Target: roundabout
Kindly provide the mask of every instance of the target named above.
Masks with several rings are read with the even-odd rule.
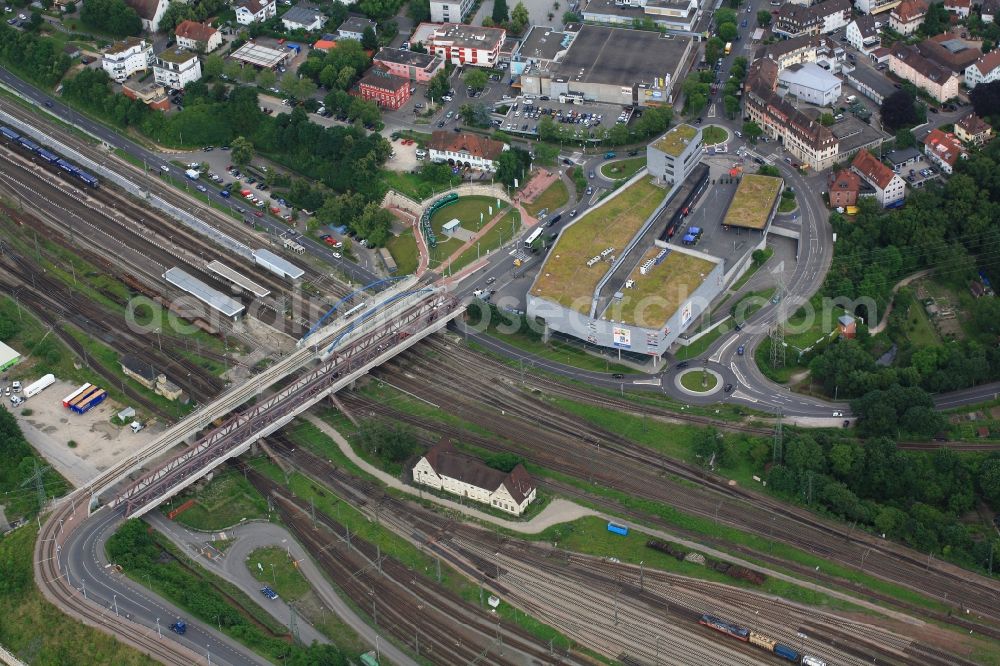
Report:
[[[721,374],[711,368],[694,368],[677,374],[674,381],[677,388],[685,394],[693,396],[705,396],[714,394],[719,390],[723,382]]]

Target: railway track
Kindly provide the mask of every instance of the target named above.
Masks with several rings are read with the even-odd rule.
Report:
[[[170,184],[161,180],[157,171],[155,177],[135,166],[95,146],[91,141],[84,139],[62,126],[6,100],[0,100],[0,108],[16,118],[37,128],[43,128],[49,136],[98,162],[108,165],[109,158],[117,163],[115,171],[135,181],[141,179],[145,189],[182,210],[198,209],[198,214],[202,220],[224,233],[251,246],[263,244],[258,234],[252,231],[250,227],[201,202],[180,191]],[[301,268],[306,272],[305,279],[311,282],[324,282],[329,292],[338,299],[353,291],[350,287],[328,272],[322,272],[307,264]],[[167,224],[172,228],[181,228],[180,222],[172,221]]]
[[[702,470],[677,463],[557,409],[534,396],[514,395],[505,375],[497,376],[475,363],[457,364],[446,358],[452,374],[446,387],[434,370],[443,360],[437,355],[431,363],[411,354],[396,364],[398,371],[381,370],[375,375],[385,377],[391,384],[448,408],[448,412],[499,436],[492,438],[464,428],[425,419],[351,395],[340,396],[357,414],[380,414],[490,450],[513,451],[542,466],[639,497],[652,499],[686,512],[769,539],[775,539],[856,570],[861,564],[865,573],[916,590],[956,607],[955,599],[960,599],[963,618],[896,601],[857,583],[788,562],[756,549],[737,547],[739,551],[789,569],[806,578],[851,589],[862,596],[903,607],[910,612],[1000,638],[993,620],[999,614],[992,600],[997,592],[992,582],[947,564],[914,554],[906,548],[820,520],[808,512],[733,485]],[[733,551],[733,544],[691,533],[692,539]],[[629,511],[643,521],[664,524],[661,518]],[[570,495],[583,492],[575,488]],[[607,498],[595,498],[607,504]]]
[[[329,298],[315,299],[300,291],[296,287],[238,256],[225,250],[162,214],[137,203],[130,196],[119,193],[112,187],[79,189],[77,181],[67,180],[58,169],[20,148],[4,145],[4,156],[19,180],[29,184],[36,196],[50,205],[58,203],[63,210],[79,214],[83,225],[72,224],[67,214],[58,218],[62,224],[60,230],[70,235],[78,242],[91,242],[96,249],[107,251],[119,247],[127,248],[133,269],[141,271],[152,284],[163,285],[162,274],[167,268],[179,265],[194,276],[226,293],[231,286],[204,268],[211,259],[219,259],[269,289],[273,294],[263,299],[255,299],[248,295],[239,298],[246,306],[277,327],[293,326],[291,334],[301,334],[334,304]],[[315,283],[337,287],[328,276],[314,275]],[[110,253],[109,258],[119,262],[127,257]],[[271,317],[264,316],[261,310],[270,311]],[[91,234],[80,232],[89,226]]]
[[[730,613],[750,625],[792,641],[794,628],[810,616],[792,605],[780,604],[777,611],[768,610],[773,604],[772,598],[761,593],[653,570],[646,571],[644,586],[639,568],[557,550],[543,545],[497,536],[482,528],[459,523],[414,504],[385,495],[376,485],[352,477],[283,437],[275,441],[271,450],[285,462],[350,502],[359,505],[402,536],[419,544],[431,544],[432,552],[453,554],[449,561],[471,579],[485,579],[501,596],[587,645],[608,654],[616,654],[626,633],[636,640],[627,647],[645,652],[648,659],[657,647],[652,626],[669,619],[670,628],[663,627],[665,654],[688,655],[680,663],[707,663],[718,657],[716,641],[707,642],[713,653],[674,641],[679,633],[704,642],[695,620],[703,613]],[[837,657],[835,663],[868,663],[875,654],[881,663],[910,663],[902,655],[916,644],[910,639],[851,620],[830,615],[854,642],[835,642],[820,651]],[[756,649],[734,642],[735,656],[725,663],[759,663],[761,655]],[[622,601],[635,603],[636,609],[618,608],[620,624],[605,623],[614,612],[611,601],[618,588]],[[961,660],[927,659],[921,662],[930,666],[952,666]],[[823,641],[823,631],[813,631],[812,641]],[[932,647],[920,647],[928,655],[935,653]]]

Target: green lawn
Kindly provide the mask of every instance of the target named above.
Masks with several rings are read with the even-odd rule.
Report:
[[[547,209],[551,215],[558,209],[566,205],[569,200],[569,194],[565,184],[561,179],[557,179],[531,203],[525,203],[524,208],[531,216],[536,217],[541,210]]]
[[[725,143],[729,138],[729,134],[727,130],[721,127],[713,125],[709,125],[702,128],[703,142],[706,146],[712,146],[718,144]]]
[[[798,205],[794,196],[789,197],[782,197],[778,207],[778,213],[786,213],[794,211],[798,206]]]
[[[808,307],[801,308],[790,316],[786,324],[785,341],[790,351],[805,349],[821,341],[831,334],[837,327],[837,318],[845,312],[839,309],[833,310],[825,315],[822,308],[822,298],[817,295],[811,299]],[[824,315],[829,320],[824,321]]]
[[[238,471],[225,471],[217,474],[209,483],[199,490],[188,491],[173,499],[166,508],[166,513],[191,498],[195,499],[196,503],[176,517],[177,522],[192,528],[203,530],[220,530],[239,524],[243,519],[267,518],[267,502],[245,478]]]
[[[700,371],[691,371],[683,374],[680,379],[681,385],[689,390],[701,392],[705,392],[713,390],[718,385],[718,379],[712,373],[704,373]]]
[[[452,264],[449,270],[455,272],[460,270],[469,264],[485,256],[490,252],[499,250],[504,243],[510,244],[511,239],[521,228],[520,212],[515,209],[510,211],[509,215],[505,216],[478,241],[478,245],[474,244],[460,255]]]
[[[624,180],[630,178],[647,165],[647,160],[645,155],[607,162],[602,164],[600,168],[602,176],[609,179],[616,180]]]
[[[462,182],[457,176],[452,179],[449,184],[441,184],[433,185],[424,180],[419,173],[402,172],[383,170],[380,175],[387,186],[417,201],[421,201],[434,195],[434,191],[439,193]]]
[[[269,586],[282,597],[286,603],[298,600],[310,591],[311,587],[299,569],[295,561],[289,557],[288,553],[284,548],[270,546],[256,549],[249,554],[246,563],[248,569],[255,579],[264,584]]]
[[[497,199],[483,196],[470,196],[461,198],[455,203],[440,209],[432,216],[431,221],[432,228],[437,238],[437,247],[430,248],[430,268],[436,268],[462,246],[463,241],[445,234],[442,229],[443,225],[453,219],[460,220],[462,228],[469,231],[476,231],[498,213]],[[507,204],[501,200],[500,209],[504,208]],[[491,206],[494,213],[490,214]],[[482,213],[482,221],[479,220]]]
[[[486,333],[525,352],[530,353],[543,359],[557,362],[581,369],[600,372],[621,373],[631,373],[635,372],[632,368],[617,363],[609,357],[602,358],[588,353],[576,344],[555,338],[551,338],[549,342],[545,343],[538,337],[521,333],[515,333],[507,334],[497,331],[495,326],[491,326]],[[531,364],[526,364],[529,369]]]
[[[938,345],[942,342],[933,325],[928,318],[924,308],[918,301],[909,307],[906,320],[908,329],[907,337],[915,348],[921,348]]]
[[[419,255],[416,241],[411,228],[398,236],[391,236],[387,242],[386,246],[393,258],[397,266],[397,275],[401,276],[415,273],[418,267],[419,261]]]
[[[725,323],[713,329],[694,342],[689,345],[680,347],[675,355],[676,360],[686,360],[698,357],[706,351],[721,335],[723,330],[728,328]]]

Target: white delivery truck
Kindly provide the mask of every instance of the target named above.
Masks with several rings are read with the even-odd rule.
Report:
[[[198,180],[200,176],[200,172],[195,169],[187,169],[185,172],[186,177],[192,180]]]

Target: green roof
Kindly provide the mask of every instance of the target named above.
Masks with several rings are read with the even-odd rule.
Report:
[[[681,124],[668,131],[665,135],[652,144],[657,149],[674,157],[680,156],[688,145],[696,136],[699,130],[691,125],[685,124]]]
[[[157,57],[161,60],[168,62],[178,63],[178,64],[187,62],[193,58],[197,58],[197,54],[182,48],[171,48],[163,51]]]
[[[723,220],[723,225],[755,229],[762,229],[767,225],[776,200],[780,192],[783,181],[780,177],[765,176],[757,174],[744,174]]]

